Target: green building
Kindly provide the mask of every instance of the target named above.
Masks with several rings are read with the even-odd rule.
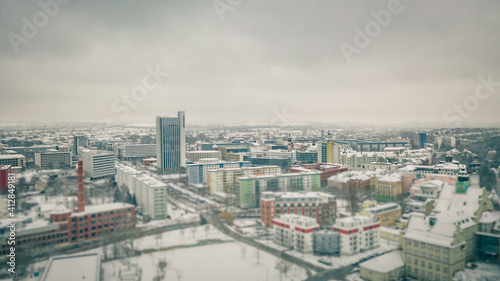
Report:
[[[266,175],[242,177],[237,179],[235,192],[237,198],[236,205],[242,208],[254,208],[259,207],[260,197],[260,193],[263,191],[286,192],[309,191],[320,191],[321,189],[320,173],[314,172],[306,172],[304,173],[296,173],[284,174]]]

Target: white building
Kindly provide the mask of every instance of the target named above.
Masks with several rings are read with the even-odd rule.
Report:
[[[186,152],[186,157],[188,161],[197,162],[201,159],[208,158],[217,158],[218,160],[222,160],[222,153],[221,151],[211,150],[207,150],[203,151],[190,151]]]
[[[152,177],[145,173],[140,172],[129,166],[119,164],[116,166],[117,172],[116,180],[118,185],[120,186],[124,185],[135,195],[137,204],[142,210],[143,215],[148,214],[153,219],[163,219],[167,218],[167,184],[164,183]]]
[[[85,177],[92,179],[90,180],[98,179],[110,176],[116,174],[115,163],[115,155],[112,153],[104,151],[86,150],[82,150],[83,166]]]
[[[379,235],[380,223],[374,221],[371,217],[359,216],[352,217],[340,218],[336,220],[333,230],[340,233],[340,251],[341,255],[351,255],[369,250],[380,246],[380,237]]]
[[[320,229],[319,225],[314,218],[289,214],[286,214],[274,219],[273,222],[273,232],[274,242],[278,244],[295,250],[299,252],[310,253],[313,251],[313,232]]]
[[[119,149],[119,156],[124,159],[139,158],[145,158],[156,157],[156,144],[128,144],[126,145],[125,145]]]
[[[53,169],[66,168],[70,168],[72,164],[72,158],[70,152],[47,152],[43,153],[34,153],[35,159],[35,165],[43,169]]]

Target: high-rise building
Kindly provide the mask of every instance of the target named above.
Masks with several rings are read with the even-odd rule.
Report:
[[[185,166],[185,115],[184,111],[179,111],[177,117],[162,117],[158,116],[156,120],[156,154],[158,161],[158,169],[161,173],[165,173],[167,171],[175,171]]]
[[[320,149],[317,151],[319,152],[318,157],[319,162],[324,163],[340,163],[340,145],[336,143],[328,142],[324,142],[323,144],[322,142]]]
[[[74,136],[73,139],[73,154],[75,155],[79,155],[79,151],[78,148],[81,147],[87,147],[89,146],[89,142],[88,137],[84,136]]]

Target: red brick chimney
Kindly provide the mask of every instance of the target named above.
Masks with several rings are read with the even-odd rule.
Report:
[[[78,162],[78,212],[84,212],[85,210],[85,204],[84,185],[84,181],[83,166],[83,162],[84,161],[80,160]]]

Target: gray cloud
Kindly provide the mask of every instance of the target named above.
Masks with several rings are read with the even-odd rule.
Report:
[[[89,1],[70,1],[26,44],[19,46],[19,53],[15,53],[8,38],[9,31],[21,35],[22,17],[30,18],[42,8],[35,1],[10,1],[0,2],[0,94],[1,122],[30,121],[98,121],[105,117],[115,121],[153,123],[156,115],[175,115],[177,110],[185,110],[189,122],[200,124],[245,122],[270,123],[274,108],[281,110],[285,105],[297,122],[317,121],[326,122],[416,122],[417,111],[421,122],[434,122],[445,125],[442,115],[449,108],[473,93],[480,75],[491,75],[500,82],[499,55],[500,36],[498,32],[500,3],[496,1],[401,1],[403,10],[392,18],[390,24],[348,63],[338,45],[342,42],[353,44],[355,26],[363,29],[373,18],[369,11],[386,9],[388,1],[244,1],[220,20],[211,1]],[[144,68],[157,66],[172,75],[163,82],[123,120],[111,108],[112,102],[139,85],[147,72]],[[465,122],[492,122],[500,120],[500,87],[487,100],[482,102]]]

